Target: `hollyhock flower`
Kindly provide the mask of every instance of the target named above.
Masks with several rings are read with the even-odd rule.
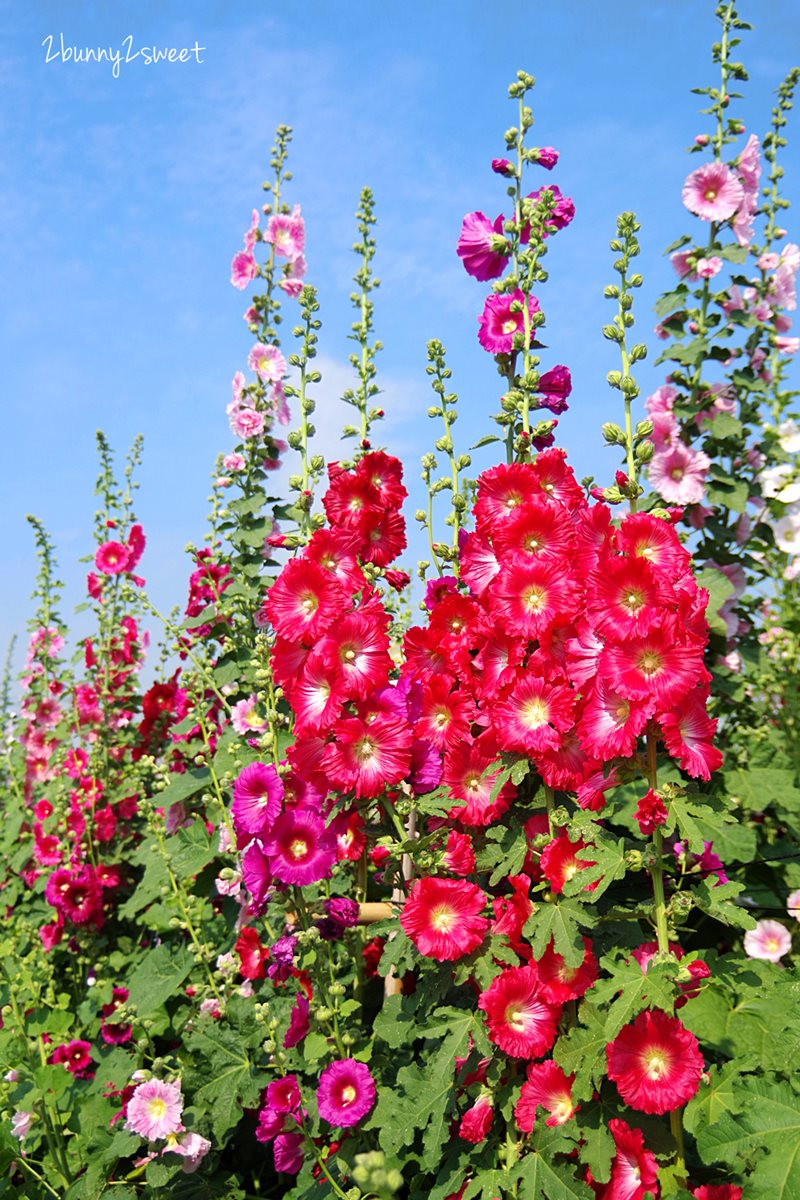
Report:
[[[347,600],[343,587],[331,573],[308,557],[290,559],[272,585],[263,603],[264,609],[277,633],[292,641],[303,640],[312,643],[325,633],[344,612]]]
[[[50,904],[75,924],[82,925],[97,917],[101,910],[102,900],[102,890],[94,872],[90,866],[85,865],[75,872],[65,868],[55,871],[48,880],[45,891],[45,897]]]
[[[647,1113],[662,1114],[680,1107],[693,1097],[697,1091],[703,1069],[703,1061],[696,1038],[676,1019],[659,1010],[644,1010],[631,1025],[625,1026],[614,1041],[607,1046],[608,1075],[615,1083],[624,1102],[634,1108]]]
[[[303,283],[307,270],[307,263],[305,257],[301,254],[286,264],[282,277],[278,280],[278,285],[291,299],[297,299],[302,291]]]
[[[795,420],[790,418],[780,424],[777,431],[779,436],[778,439],[780,447],[788,454],[796,454],[800,453],[800,425]]]
[[[443,859],[443,864],[446,869],[459,876],[468,876],[475,870],[475,855],[471,838],[466,834],[450,829]],[[799,906],[797,918],[800,922],[800,908]],[[800,891],[795,895],[800,896]]]
[[[600,760],[615,757],[628,757],[634,753],[638,737],[644,730],[652,710],[652,704],[645,699],[633,700],[598,676],[587,696],[587,701],[577,727],[578,734],[585,751]]]
[[[303,1134],[289,1132],[277,1134],[273,1146],[275,1169],[280,1173],[296,1175],[301,1170],[304,1159],[303,1150],[305,1140]]]
[[[547,372],[541,375],[537,387],[537,392],[541,395],[540,406],[548,408],[555,414],[561,414],[568,408],[567,400],[572,390],[571,374],[568,368],[562,365],[557,365]]]
[[[512,889],[511,893],[493,898],[492,902],[495,918],[491,926],[491,933],[505,935],[510,945],[522,953],[524,949],[521,940],[524,927],[533,910],[533,906],[529,896],[531,878],[525,874],[508,876],[508,883]]]
[[[238,251],[234,256],[231,265],[231,284],[239,290],[244,290],[251,281],[258,276],[258,266],[254,257],[250,251]]]
[[[258,343],[250,349],[248,357],[248,367],[255,372],[263,383],[271,384],[279,382],[286,373],[286,360],[277,346]]]
[[[416,733],[439,749],[453,748],[467,736],[477,714],[475,703],[464,687],[454,691],[454,681],[448,676],[440,675],[432,677],[426,684],[423,691],[421,718],[416,725]]]
[[[702,451],[693,450],[682,442],[676,442],[665,452],[657,452],[649,462],[649,478],[652,485],[667,502],[683,505],[700,503],[705,490],[705,480],[711,465],[708,456]]]
[[[537,498],[528,501],[512,513],[493,533],[493,547],[499,558],[511,554],[518,554],[542,561],[553,561],[568,558],[575,545],[575,533],[571,526],[564,522],[562,512],[552,503]]]
[[[237,834],[265,835],[279,815],[284,792],[283,783],[274,765],[254,762],[243,769],[234,783],[234,795],[231,811]]]
[[[773,524],[773,533],[776,546],[784,553],[788,555],[793,555],[800,552],[800,505],[795,505],[779,520]]]
[[[229,422],[232,433],[241,440],[258,437],[263,433],[266,425],[264,414],[254,408],[247,407],[233,410],[229,415]]]
[[[247,927],[241,932],[234,945],[234,951],[239,955],[240,963],[240,972],[244,978],[250,980],[264,978],[264,962],[269,952],[260,942],[257,930],[251,927]]]
[[[478,1144],[486,1138],[492,1126],[493,1116],[492,1096],[489,1092],[483,1091],[471,1107],[462,1116],[458,1131],[461,1138],[474,1144]]]
[[[531,161],[534,161],[544,168],[550,170],[557,164],[559,157],[559,151],[552,147],[533,148]]]
[[[639,1129],[633,1129],[620,1119],[612,1118],[608,1123],[608,1128],[614,1140],[616,1152],[612,1164],[610,1181],[602,1193],[602,1200],[643,1200],[648,1192],[657,1198],[659,1194],[658,1183],[658,1166],[654,1155],[644,1148],[644,1135]]]
[[[336,842],[332,833],[318,814],[308,809],[296,808],[284,812],[275,821],[269,836],[264,840],[264,850],[269,859],[273,875],[285,883],[303,886],[329,877],[336,859]]]
[[[377,796],[385,786],[399,783],[409,772],[413,732],[405,720],[379,712],[371,721],[365,721],[358,717],[340,719],[333,728],[334,741],[329,744],[323,755],[323,766],[331,784],[345,791],[353,791],[358,798]]]
[[[553,1044],[562,1007],[545,1000],[537,970],[533,966],[504,969],[480,996],[478,1006],[486,1015],[489,1038],[501,1049],[513,1057],[531,1059],[545,1054]]]
[[[514,335],[525,331],[524,309],[526,298],[522,291],[518,289],[511,293],[491,294],[486,298],[483,311],[479,319],[479,343],[492,355],[512,353]],[[529,316],[539,311],[539,302],[534,296],[528,295],[527,302]]]
[[[50,1061],[55,1064],[62,1065],[77,1078],[92,1078],[96,1072],[91,1057],[92,1046],[90,1042],[79,1039],[74,1039],[69,1042],[57,1046],[50,1057]]]
[[[402,928],[421,954],[439,961],[454,960],[472,952],[482,943],[488,928],[488,921],[481,914],[486,902],[486,896],[475,884],[467,881],[425,877],[414,881],[400,918]]]
[[[642,799],[638,801],[635,817],[643,836],[651,836],[657,827],[665,824],[668,816],[667,810],[660,796],[651,787]]]
[[[293,260],[303,253],[305,242],[305,228],[299,205],[295,205],[292,213],[277,213],[270,217],[263,237],[264,241],[273,245],[276,255]]]
[[[180,1081],[169,1083],[156,1079],[151,1079],[137,1086],[127,1105],[125,1128],[151,1141],[164,1138],[181,1130],[181,1117],[183,1106]]]
[[[546,561],[528,560],[519,555],[513,555],[490,586],[496,614],[505,620],[517,636],[537,638],[557,624],[567,624],[576,616],[580,600],[580,585],[561,565]]]
[[[392,662],[389,652],[389,638],[385,628],[386,616],[381,608],[377,611],[363,604],[360,609],[350,613],[335,624],[335,636],[329,636],[318,644],[315,652],[326,665],[333,665],[342,678],[349,697],[367,698],[387,683]]]
[[[533,1130],[537,1107],[544,1107],[549,1113],[545,1125],[552,1127],[563,1124],[572,1117],[575,1111],[571,1093],[574,1075],[566,1076],[561,1068],[550,1059],[545,1062],[528,1064],[526,1081],[522,1086],[514,1111],[515,1122],[520,1130],[528,1135]]]
[[[563,229],[575,218],[575,206],[572,198],[563,196],[557,185],[549,184],[527,195],[526,199],[536,204],[540,203],[545,193],[551,193],[553,203],[552,208],[547,218],[544,235]],[[521,242],[526,243],[530,238],[530,225],[525,225],[521,231]]]
[[[251,696],[238,702],[231,710],[231,723],[235,731],[243,736],[250,734],[262,732],[268,728],[268,721],[258,715],[256,710],[258,701],[256,695],[252,694]]]
[[[743,1194],[743,1189],[737,1185],[727,1184],[722,1184],[718,1185],[702,1185],[693,1189],[691,1193],[695,1200],[742,1200]]]
[[[549,682],[538,676],[525,673],[505,700],[492,708],[492,723],[499,743],[504,749],[529,754],[558,747],[560,743],[559,731],[567,731],[574,722],[575,695],[567,685]]]
[[[598,630],[604,637],[618,640],[647,633],[659,619],[663,609],[672,599],[671,590],[643,556],[604,563],[590,578],[590,591],[587,601],[587,612]]]
[[[789,894],[787,898],[787,909],[789,916],[800,922],[800,888]]]
[[[630,638],[618,645],[607,645],[601,657],[601,666],[606,671],[614,689],[632,701],[654,700],[662,708],[676,704],[700,682],[707,677],[702,660],[702,646],[696,643],[677,643],[677,627],[668,628],[662,627],[654,629],[644,637]]]
[[[162,1155],[168,1152],[177,1154],[183,1158],[182,1171],[187,1174],[195,1172],[211,1148],[212,1142],[191,1130],[176,1135],[168,1135],[167,1144],[162,1151]]]
[[[344,1059],[332,1063],[322,1072],[317,1093],[318,1108],[321,1117],[333,1126],[350,1127],[357,1125],[369,1112],[375,1103],[376,1089],[374,1080],[367,1065],[354,1059]]]
[[[309,1018],[310,1004],[308,997],[298,992],[291,1012],[289,1025],[283,1041],[284,1049],[290,1049],[299,1044],[306,1036],[310,1029],[310,1022]]]
[[[512,177],[515,173],[515,169],[512,163],[506,158],[494,158],[491,162],[491,167],[492,171],[505,177]]]
[[[107,1020],[129,999],[129,990],[124,987],[113,987],[112,992],[112,1001],[108,1004],[102,1006],[101,1012],[102,1016],[100,1030],[102,1038],[106,1043],[114,1045],[126,1044],[132,1038],[132,1025],[128,1023],[115,1022]]]
[[[294,963],[294,958],[298,942],[296,937],[289,934],[278,939],[269,949],[269,960],[266,972],[268,977],[278,982],[282,982],[290,977]]]
[[[540,867],[554,894],[561,894],[566,883],[580,871],[596,864],[589,858],[581,857],[581,851],[588,849],[582,839],[572,842],[563,830],[541,852]],[[588,885],[590,889],[597,886],[596,882],[592,885]]]
[[[589,939],[584,937],[584,960],[576,967],[569,966],[561,955],[556,952],[552,940],[537,964],[542,993],[546,999],[554,1003],[562,1004],[572,999],[578,999],[589,989],[598,977],[599,967]]]
[[[503,216],[498,216],[493,224],[483,213],[478,211],[465,215],[457,245],[457,254],[461,259],[468,274],[480,281],[486,281],[497,278],[502,274],[511,251],[510,243],[503,233]]]
[[[497,760],[497,753],[484,753],[482,739],[476,742],[465,740],[446,756],[442,779],[453,798],[464,801],[464,805],[451,808],[448,815],[468,826],[487,826],[497,819],[507,810],[517,790],[508,780],[493,799],[492,794],[499,770],[489,771]]]
[[[11,1127],[12,1136],[22,1142],[29,1132],[31,1127],[35,1120],[35,1113],[17,1109],[12,1116]]]
[[[262,910],[267,898],[268,892],[273,880],[270,860],[264,852],[263,848],[258,840],[253,840],[242,855],[242,882],[252,898],[252,910],[257,913]]]
[[[681,768],[694,777],[709,780],[711,773],[723,763],[723,753],[712,744],[718,721],[708,716],[706,709],[706,697],[701,689],[694,689],[679,701],[671,711],[661,716],[659,721],[667,750],[671,756],[677,760]]]
[[[514,514],[518,507],[537,496],[541,497],[543,490],[538,480],[535,468],[530,464],[515,463],[511,464],[502,463],[482,473],[478,480],[476,503],[474,507],[478,533],[485,536],[492,535],[497,527]]]
[[[761,920],[756,923],[755,929],[749,930],[744,934],[744,948],[748,957],[776,963],[780,961],[783,956],[790,952],[792,945],[791,935],[784,925],[774,920]]]
[[[721,271],[723,263],[719,257],[715,256],[699,258],[696,263],[696,272],[699,277],[705,279],[710,279],[714,277]]]
[[[686,208],[702,219],[715,222],[724,221],[732,217],[741,203],[744,195],[744,188],[733,172],[724,164],[716,162],[705,164],[689,174],[683,186],[682,199]]]
[[[110,575],[118,575],[127,571],[130,557],[128,547],[120,542],[110,541],[98,547],[94,559],[96,568],[101,574]]]

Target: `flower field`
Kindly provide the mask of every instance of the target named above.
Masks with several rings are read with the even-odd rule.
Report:
[[[597,475],[577,479],[558,429],[573,392],[569,347],[547,338],[548,294],[570,283],[546,265],[589,197],[571,196],[557,148],[533,143],[534,77],[520,70],[508,88],[508,125],[486,170],[499,212],[469,211],[451,237],[462,286],[474,299],[477,342],[498,370],[478,443],[461,444],[456,376],[440,340],[427,343],[430,446],[419,471],[383,443],[375,196],[364,187],[355,216],[350,385],[343,396],[341,441],[320,454],[312,440],[324,337],[314,276],[315,239],[289,166],[292,129],[279,126],[264,187],[232,259],[230,281],[245,305],[241,357],[227,409],[231,446],[216,460],[206,541],[189,554],[178,610],[162,615],[147,595],[148,531],[136,516],[137,439],[120,469],[100,434],[97,512],[77,633],[66,624],[55,543],[39,518],[29,518],[40,562],[22,679],[4,678],[0,880],[6,908],[0,962],[0,1198],[226,1200],[800,1200],[800,687],[800,409],[792,383],[799,257],[782,188],[797,70],[780,83],[762,131],[739,119],[748,24],[723,2],[689,162],[674,161],[685,230],[669,230],[655,323],[637,302],[641,229],[634,212],[620,213],[609,246],[606,325],[598,333]],[[662,384],[644,397],[636,376],[645,357],[657,358]]]

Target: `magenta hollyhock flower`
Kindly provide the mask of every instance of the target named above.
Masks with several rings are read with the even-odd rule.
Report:
[[[239,290],[243,290],[258,274],[258,266],[251,252],[246,250],[237,252],[234,256],[231,265],[231,284]]]
[[[297,1133],[286,1132],[278,1134],[275,1139],[273,1148],[275,1167],[276,1171],[286,1174],[298,1174],[303,1164],[303,1157],[304,1135]]]
[[[716,162],[705,164],[688,175],[683,187],[682,200],[688,210],[704,220],[717,222],[727,220],[735,214],[743,199],[744,191],[742,184],[733,172],[723,163]]]
[[[245,851],[242,858],[242,880],[245,887],[252,897],[252,909],[258,912],[262,909],[272,882],[272,874],[270,860],[265,854],[260,843],[257,839],[252,841]]]
[[[273,245],[276,255],[291,260],[295,260],[303,253],[305,244],[305,232],[304,221],[300,212],[300,206],[296,205],[292,213],[281,213],[273,215],[268,221],[263,240]]]
[[[127,1104],[125,1128],[151,1141],[164,1138],[181,1131],[181,1117],[183,1106],[180,1081],[169,1083],[156,1079],[151,1079],[137,1086]]]
[[[492,171],[505,177],[509,177],[515,175],[515,169],[511,161],[506,158],[496,158],[492,159],[491,166]]]
[[[364,1118],[374,1105],[376,1097],[375,1083],[368,1067],[363,1063],[353,1059],[335,1061],[323,1071],[317,1092],[317,1099],[320,1116],[334,1126],[349,1127],[356,1125]]]
[[[545,169],[550,170],[557,164],[559,157],[559,151],[552,147],[541,147],[533,150],[533,160]]]
[[[571,373],[567,367],[559,364],[540,376],[537,390],[542,396],[539,406],[548,408],[556,415],[563,413],[568,407],[567,401],[572,389]]]
[[[248,357],[248,367],[258,375],[262,382],[271,384],[280,381],[286,372],[286,360],[276,345],[266,345],[258,342],[250,351]]]
[[[254,762],[245,767],[234,783],[234,797],[231,809],[233,820],[237,833],[256,835],[264,834],[278,817],[284,792],[283,784],[273,764]]]
[[[457,245],[457,254],[461,259],[468,274],[482,282],[497,278],[503,273],[511,250],[510,244],[503,232],[504,217],[500,214],[493,224],[480,210],[465,215]]]
[[[283,1043],[284,1049],[291,1049],[304,1039],[310,1029],[310,1022],[309,1018],[310,1002],[304,994],[300,993],[296,998],[290,1016],[290,1022]]]
[[[792,942],[791,935],[784,925],[777,921],[771,920],[762,920],[757,922],[755,929],[749,930],[744,934],[744,948],[747,955],[752,958],[776,963],[791,950]]]
[[[550,184],[527,195],[526,199],[538,203],[545,192],[551,193],[553,198],[553,207],[547,218],[545,235],[562,229],[571,223],[575,215],[575,205],[571,197],[563,196],[557,185]],[[528,241],[530,236],[530,225],[525,225],[521,232],[521,239],[524,243]]]
[[[284,883],[303,886],[329,877],[337,856],[336,836],[326,826],[322,817],[312,810],[298,807],[286,811],[275,821],[269,838],[265,840],[264,849],[269,858],[273,875]]]
[[[525,295],[518,289],[511,293],[489,295],[485,302],[483,312],[479,318],[479,342],[490,354],[511,354],[513,347],[513,338],[515,333],[524,333],[525,324],[523,307],[525,302]],[[539,311],[539,301],[531,294],[527,299],[529,315]]]

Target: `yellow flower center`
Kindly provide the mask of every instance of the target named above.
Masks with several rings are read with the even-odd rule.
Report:
[[[341,1098],[343,1103],[348,1104],[352,1103],[356,1099],[357,1093],[355,1088],[351,1085],[347,1085],[341,1092]]]
[[[456,920],[456,913],[444,904],[433,909],[431,913],[431,925],[436,931],[446,933],[452,928]]]
[[[541,612],[545,606],[546,600],[546,594],[543,588],[537,585],[531,585],[523,591],[521,598],[524,608],[528,611],[534,613]]]
[[[289,854],[294,860],[298,861],[307,856],[309,851],[308,841],[304,838],[300,837],[296,837],[291,843],[289,847]]]
[[[148,1102],[148,1113],[151,1118],[156,1119],[160,1119],[166,1114],[167,1108],[166,1103],[163,1098],[155,1097]]]

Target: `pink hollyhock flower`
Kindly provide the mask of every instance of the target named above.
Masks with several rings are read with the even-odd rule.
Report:
[[[787,355],[792,355],[796,353],[800,350],[800,337],[776,337],[774,340],[775,348],[780,352]]]
[[[32,1125],[35,1119],[35,1113],[17,1109],[12,1116],[11,1127],[12,1136],[22,1142],[29,1132]]]
[[[311,1028],[309,1019],[310,1005],[309,999],[300,992],[296,997],[290,1016],[290,1022],[283,1043],[284,1049],[290,1049],[299,1044],[306,1036]]]
[[[257,714],[257,696],[253,693],[251,696],[238,702],[231,710],[231,723],[235,731],[243,736],[249,734],[262,732],[268,728],[268,721]]]
[[[258,375],[262,382],[270,384],[279,382],[286,372],[286,360],[277,346],[258,343],[250,350],[248,357],[248,367]]]
[[[524,333],[525,327],[524,309],[525,295],[518,289],[511,293],[491,294],[485,300],[483,312],[479,318],[479,343],[491,354],[508,354],[512,352],[514,334]],[[530,315],[539,311],[539,301],[530,294],[527,298],[528,311]]]
[[[787,909],[789,916],[800,922],[800,888],[789,894],[787,898]]]
[[[234,784],[234,795],[231,811],[236,832],[260,836],[267,832],[279,815],[284,792],[283,784],[274,765],[254,762],[243,769]]]
[[[292,299],[297,299],[303,287],[303,283],[307,270],[307,263],[305,257],[301,254],[286,265],[284,272],[277,285]]]
[[[515,169],[512,163],[506,158],[496,158],[491,160],[491,167],[492,171],[505,177],[512,177],[515,173]]]
[[[478,1144],[484,1140],[491,1129],[493,1117],[492,1095],[487,1091],[483,1091],[471,1107],[463,1114],[459,1127],[459,1136],[465,1140],[474,1144]]]
[[[231,265],[231,284],[239,290],[243,290],[258,274],[258,266],[251,251],[238,251],[234,256]]]
[[[232,433],[241,440],[258,437],[264,432],[266,424],[264,414],[255,408],[235,408],[229,415],[229,422]]]
[[[692,172],[685,181],[682,192],[682,200],[687,209],[702,219],[715,222],[724,221],[732,217],[740,205],[744,195],[744,188],[733,172],[724,164],[715,162],[706,164]]]
[[[246,251],[252,251],[256,243],[259,227],[260,215],[257,209],[253,208],[251,215],[251,225],[245,232],[243,239],[244,246]]]
[[[511,251],[510,243],[503,233],[503,215],[498,216],[493,225],[483,213],[478,211],[465,215],[457,245],[457,254],[461,259],[468,274],[480,281],[486,281],[497,278],[502,274]]]
[[[680,1107],[693,1097],[697,1091],[704,1064],[695,1036],[677,1019],[659,1010],[646,1010],[639,1015],[633,1023],[623,1028],[615,1040],[607,1046],[608,1077],[615,1082],[623,1102],[640,1111],[656,1114],[663,1114]]]
[[[544,233],[546,235],[564,228],[571,223],[575,215],[575,206],[572,198],[563,196],[557,185],[550,184],[529,194],[526,199],[539,203],[544,193],[548,192],[552,195],[554,203],[552,210],[548,216]],[[523,243],[528,242],[530,235],[530,226],[524,225],[520,235]]]
[[[486,896],[475,884],[467,881],[425,877],[414,882],[400,918],[401,926],[421,954],[441,962],[460,958],[476,949],[482,943],[488,928],[488,920],[481,914],[486,902]]]
[[[706,710],[706,696],[696,688],[679,701],[671,711],[661,716],[660,721],[666,747],[670,755],[676,759],[683,770],[694,777],[709,780],[711,773],[722,765],[723,753],[712,745],[718,722],[709,716]]]
[[[299,1110],[301,1099],[297,1075],[291,1074],[281,1079],[272,1081],[267,1088],[267,1102],[270,1107],[277,1112],[285,1114],[291,1114]]]
[[[464,802],[464,806],[455,806],[448,811],[450,817],[470,826],[487,826],[502,815],[508,808],[517,791],[509,780],[495,796],[491,796],[499,771],[487,772],[498,757],[493,746],[491,754],[484,751],[481,741],[473,742],[465,739],[447,755],[444,766],[443,779],[453,797]]]
[[[654,833],[656,828],[665,824],[668,816],[667,810],[660,796],[651,787],[643,798],[639,800],[635,814],[635,818],[640,828],[642,835],[648,837]]]
[[[102,911],[102,890],[94,872],[90,866],[86,865],[75,871],[63,868],[56,871],[49,877],[45,890],[45,899],[64,916],[77,925],[83,925],[98,917]]]
[[[696,263],[696,272],[699,277],[705,279],[710,279],[716,276],[722,270],[722,260],[716,256],[699,258]]]
[[[332,1063],[322,1072],[317,1093],[317,1099],[320,1116],[332,1125],[347,1128],[357,1125],[369,1112],[375,1103],[376,1089],[374,1080],[367,1065],[354,1059],[344,1059]]]
[[[223,457],[223,466],[226,471],[235,472],[243,470],[246,465],[246,460],[243,455],[237,452],[233,452]]]
[[[529,1134],[533,1130],[537,1107],[544,1107],[549,1113],[545,1125],[552,1127],[563,1124],[572,1117],[577,1108],[572,1101],[571,1089],[575,1075],[567,1077],[559,1066],[551,1060],[545,1062],[528,1064],[527,1079],[523,1084],[514,1111],[515,1122],[520,1131]]]
[[[612,1118],[608,1123],[608,1128],[614,1140],[616,1153],[613,1161],[610,1180],[602,1194],[603,1200],[644,1200],[645,1194],[651,1194],[657,1199],[659,1194],[657,1162],[653,1154],[644,1148],[644,1135],[639,1129],[633,1129],[620,1119]]]
[[[305,245],[305,228],[303,219],[300,213],[300,206],[296,205],[292,213],[281,213],[273,215],[268,221],[264,237],[264,241],[273,245],[276,255],[292,260],[296,259],[303,253]]]
[[[749,930],[744,934],[744,948],[747,955],[752,958],[776,963],[791,950],[792,944],[791,935],[784,925],[779,922],[771,920],[759,920],[756,925],[755,929]]]
[[[103,1039],[107,1044],[118,1045],[127,1043],[132,1038],[132,1027],[131,1023],[114,1022],[107,1020],[129,999],[129,990],[124,987],[113,987],[112,992],[112,999],[110,1003],[102,1006],[101,1012],[102,1016],[100,1032]]]
[[[581,599],[579,582],[560,564],[549,561],[530,560],[518,554],[510,556],[491,586],[495,612],[519,637],[539,639],[556,625],[566,625],[576,616]]]
[[[272,884],[272,873],[270,860],[265,854],[263,848],[258,840],[253,840],[242,855],[242,882],[252,898],[251,912],[260,912],[265,904],[269,890]]]
[[[162,1151],[162,1154],[169,1152],[177,1154],[183,1158],[182,1169],[185,1174],[194,1173],[211,1148],[211,1141],[194,1132],[184,1132],[177,1135],[168,1135],[167,1144]]]
[[[467,876],[475,870],[475,854],[471,839],[468,834],[459,833],[455,830],[450,830],[444,854],[443,863],[446,869],[459,876]],[[798,918],[800,922],[800,909],[798,909]],[[800,897],[800,891],[796,894]]]
[[[711,463],[707,455],[701,451],[695,451],[681,442],[675,442],[668,451],[655,453],[649,465],[649,478],[652,485],[667,502],[683,505],[700,503],[705,490],[705,482]]]
[[[481,994],[478,1006],[486,1015],[489,1038],[501,1049],[513,1057],[528,1059],[543,1056],[553,1045],[562,1007],[545,1000],[536,967],[528,967],[504,969],[492,982],[489,988]]]
[[[130,556],[128,547],[119,542],[110,541],[98,547],[94,559],[96,568],[101,574],[110,575],[118,575],[128,570]]]
[[[343,615],[347,601],[343,587],[331,573],[307,557],[290,559],[270,589],[264,602],[264,609],[277,633],[292,641],[304,640],[306,644],[314,642]]]
[[[751,134],[736,163],[736,169],[745,187],[757,190],[761,174],[760,149],[759,139],[755,134]]]
[[[180,1131],[183,1105],[180,1081],[169,1083],[156,1079],[152,1079],[137,1086],[127,1105],[125,1128],[140,1135],[150,1141],[165,1138]]]
[[[335,837],[330,829],[326,828],[323,818],[311,810],[298,807],[282,813],[274,823],[270,835],[264,842],[264,850],[269,859],[273,876],[285,883],[303,886],[329,877],[336,859],[337,850]]]

